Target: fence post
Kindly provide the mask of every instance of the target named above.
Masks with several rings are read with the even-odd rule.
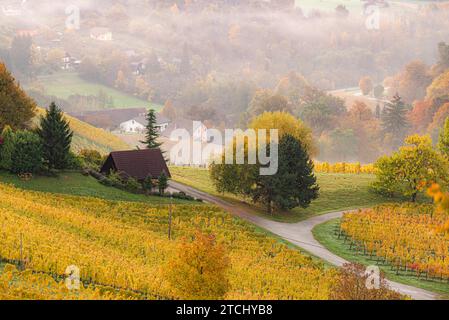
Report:
[[[168,239],[171,240],[171,235],[172,219],[172,196],[170,196],[169,209],[169,219],[168,223],[169,221],[168,230]]]

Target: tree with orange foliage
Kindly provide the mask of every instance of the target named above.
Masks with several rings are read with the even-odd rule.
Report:
[[[409,112],[407,116],[410,123],[414,132],[423,133],[425,132],[429,125],[432,121],[433,111],[432,103],[427,100],[421,100],[414,103],[413,109]]]
[[[416,100],[424,98],[426,94],[426,88],[431,84],[432,80],[428,66],[419,60],[416,60],[411,62],[405,66],[404,70],[395,77],[396,89],[400,96],[404,99],[406,103],[411,103]]]
[[[365,121],[370,120],[373,118],[373,114],[366,104],[360,101],[355,101],[353,105],[351,107],[349,111],[350,116],[355,120],[361,121]]]
[[[433,120],[429,127],[429,131],[439,131],[439,130],[444,124],[446,120],[449,116],[449,103],[446,103],[442,106],[441,106],[435,114],[433,118]]]
[[[177,112],[171,100],[169,98],[165,103],[163,109],[161,110],[161,114],[171,120],[175,120],[177,117]]]
[[[330,300],[402,300],[406,298],[404,296],[390,289],[386,282],[385,277],[381,272],[379,282],[379,288],[369,288],[367,285],[369,275],[366,271],[366,269],[363,265],[357,264],[350,264],[348,263],[343,266],[330,295]]]
[[[359,86],[362,92],[365,96],[369,94],[373,89],[373,83],[370,77],[366,76],[360,79]]]
[[[228,289],[229,285],[226,274],[230,264],[224,246],[217,243],[215,236],[203,234],[202,232],[196,231],[193,241],[187,241],[185,238],[180,244],[177,251],[168,263],[165,273],[166,279],[178,297],[182,299],[195,300],[200,300],[223,299]]]
[[[427,99],[434,99],[446,96],[448,96],[449,90],[449,70],[446,71],[446,72],[437,77],[427,89]]]

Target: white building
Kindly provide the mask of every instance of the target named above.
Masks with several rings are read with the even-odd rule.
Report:
[[[120,131],[126,133],[145,133],[147,121],[145,116],[141,115],[141,116],[131,119],[120,124]],[[156,114],[156,127],[162,134],[170,124],[170,120],[159,114]]]
[[[104,28],[96,27],[98,28],[93,28],[90,33],[90,37],[93,39],[100,41],[111,41],[113,40],[112,33],[108,28]]]
[[[195,141],[200,141],[204,143],[208,143],[208,136],[207,132],[208,128],[202,123],[198,121],[189,120],[185,119],[180,119],[173,122],[164,130],[162,135],[167,138],[171,138],[171,133],[175,130],[181,129],[185,129],[189,133],[191,138]]]

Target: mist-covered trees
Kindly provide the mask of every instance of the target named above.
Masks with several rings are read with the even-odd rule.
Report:
[[[393,99],[390,103],[386,104],[382,114],[382,125],[383,131],[389,141],[391,145],[396,147],[400,144],[407,133],[408,123],[407,114],[408,108],[399,95],[395,95]]]
[[[370,94],[373,89],[373,83],[370,77],[364,76],[366,77],[361,78],[359,82],[359,86],[361,91],[363,95],[366,95]]]
[[[0,62],[0,132],[7,124],[13,129],[23,129],[29,126],[30,122],[34,115],[36,106],[33,100],[26,95],[26,94],[15,81],[10,72],[6,68],[4,64]]]
[[[261,89],[257,90],[254,96],[249,105],[248,112],[250,119],[259,115],[265,112],[273,112],[278,111],[287,112],[291,112],[292,110],[291,104],[289,102],[284,96],[278,94],[274,94],[271,90],[267,89]]]

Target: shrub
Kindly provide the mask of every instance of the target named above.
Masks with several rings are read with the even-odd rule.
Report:
[[[98,169],[101,167],[104,161],[104,157],[96,150],[86,149],[84,149],[79,152],[79,156],[82,160],[83,164],[82,162],[83,167],[87,168]]]
[[[130,191],[132,192],[136,192],[140,190],[141,189],[141,185],[135,178],[129,177],[131,178],[126,179],[124,183],[125,188]]]
[[[11,168],[11,162],[12,162],[11,158],[14,148],[14,133],[10,127],[6,125],[1,135],[2,143],[0,147],[0,168],[6,170],[10,170]]]
[[[11,155],[11,164],[10,171],[14,173],[34,173],[38,172],[42,170],[43,164],[43,152],[42,147],[41,140],[38,135],[32,132],[28,131],[19,131],[14,134],[13,143],[14,149]]]
[[[67,158],[67,169],[75,170],[79,170],[83,168],[84,167],[83,163],[84,165],[83,159],[79,156],[75,154],[72,152],[70,152]]]

